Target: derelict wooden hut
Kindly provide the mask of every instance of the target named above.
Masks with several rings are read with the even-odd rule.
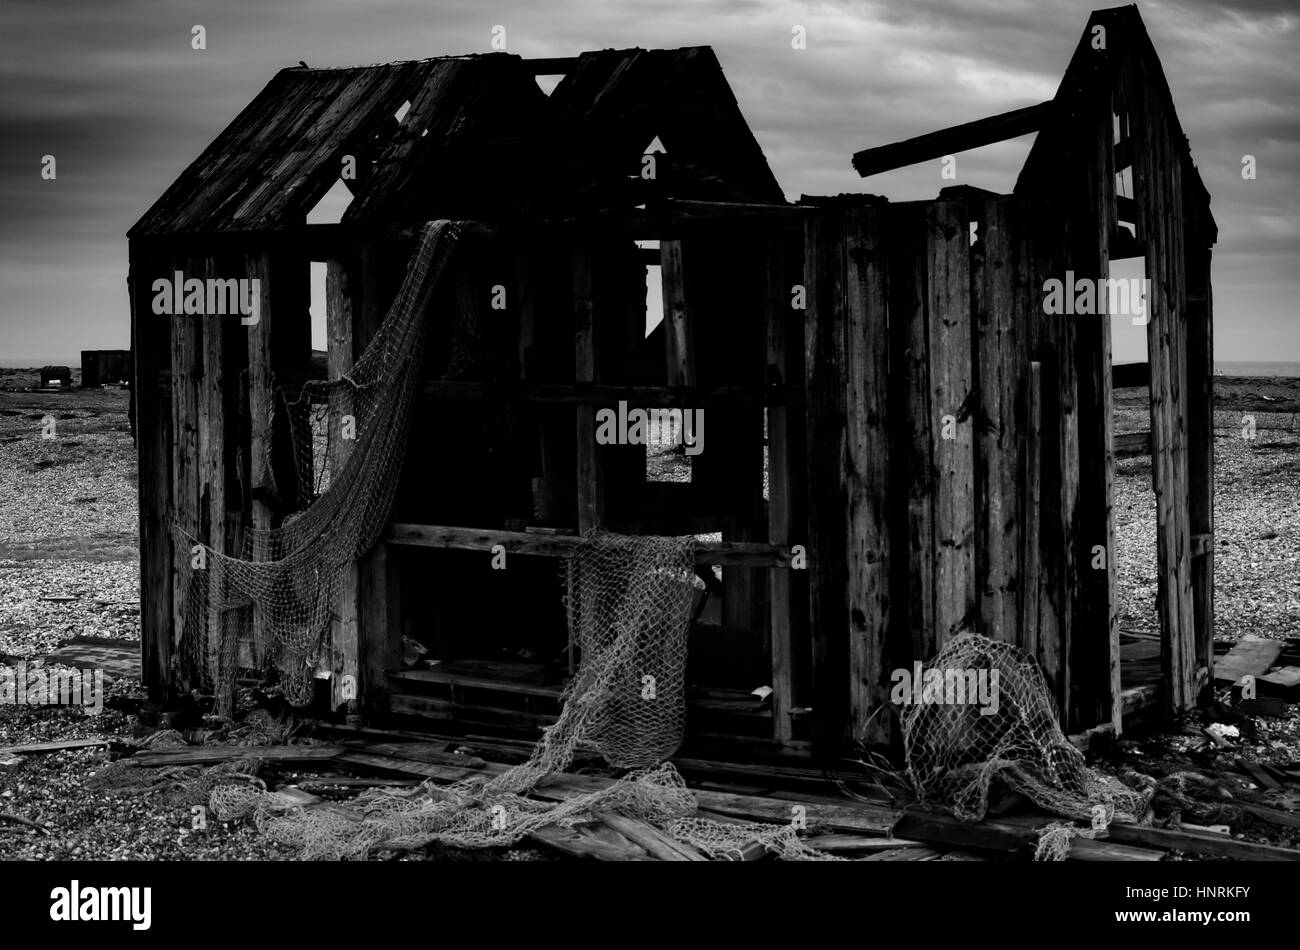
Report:
[[[1102,276],[1121,221],[1130,223],[1151,275],[1152,452],[1160,512],[1162,681],[1139,697],[1186,709],[1210,665],[1209,209],[1152,49],[1134,9],[1094,13],[1110,34],[1098,56],[1085,36],[1052,103],[855,156],[863,174],[1041,129],[1013,196],[960,187],[931,202],[892,203],[868,195],[786,202],[709,49],[603,51],[539,62],[499,53],[353,69],[283,69],[129,232],[139,423],[143,627],[146,679],[155,700],[170,700],[196,682],[179,649],[183,557],[168,533],[174,524],[218,550],[237,551],[242,530],[276,525],[309,503],[279,405],[312,377],[308,265],[327,264],[327,374],[345,373],[376,331],[401,281],[418,225],[438,217],[476,222],[454,268],[457,299],[476,308],[474,346],[454,378],[431,370],[424,385],[385,539],[362,557],[338,607],[319,672],[333,710],[354,704],[374,721],[438,720],[438,728],[531,734],[552,719],[571,663],[558,568],[582,534],[597,526],[629,534],[698,535],[697,562],[708,591],[690,635],[687,747],[731,756],[831,754],[855,738],[889,738],[889,675],[967,628],[1020,643],[1038,658],[1071,729],[1119,722],[1124,703],[1114,601],[1114,559],[1091,571],[1093,545],[1112,550],[1109,335],[1106,319],[1044,317],[1041,280],[1066,269]],[[703,409],[706,447],[668,481],[642,445],[596,443],[596,412],[617,405]],[[260,321],[251,327],[224,316],[162,317],[150,311],[152,281],[175,274],[261,279]],[[352,156],[351,202],[338,225],[305,223]],[[647,319],[648,275],[662,286],[662,320]],[[429,366],[448,366],[452,336],[435,334]],[[1118,199],[1114,174],[1130,165],[1135,192]],[[549,97],[534,82],[541,74],[564,75]],[[257,667],[259,643],[247,642],[240,662]],[[508,570],[493,570],[494,548],[510,557]]]
[[[81,352],[82,387],[97,387],[102,385],[115,384],[125,380],[131,380],[134,376],[130,350],[87,350]]]

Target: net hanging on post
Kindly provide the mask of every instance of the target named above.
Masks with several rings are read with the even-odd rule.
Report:
[[[291,405],[279,394],[274,401],[278,411],[289,411],[291,432],[311,431],[306,415],[313,405],[325,407],[332,439],[346,420],[355,439],[321,494],[275,529],[245,529],[241,555],[233,556],[204,545],[177,528],[176,543],[192,553],[181,581],[184,592],[183,657],[215,695],[217,714],[231,716],[240,641],[255,641],[263,653],[259,665],[278,670],[285,696],[298,707],[311,702],[317,666],[325,650],[344,571],[376,543],[386,524],[402,467],[411,402],[421,381],[427,311],[432,295],[460,239],[461,225],[441,220],[425,225],[400,290],[384,322],[350,371],[335,380],[309,382]],[[310,474],[314,447],[308,443],[305,462]],[[304,452],[298,451],[301,478]]]

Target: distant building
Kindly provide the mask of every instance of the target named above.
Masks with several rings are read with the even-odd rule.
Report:
[[[130,381],[133,376],[133,363],[131,350],[89,350],[81,352],[82,387],[93,387]]]

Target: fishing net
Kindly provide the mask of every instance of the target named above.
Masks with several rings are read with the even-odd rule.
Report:
[[[663,761],[676,752],[684,731],[686,644],[695,592],[694,538],[631,537],[596,531],[579,545],[568,567],[566,599],[573,638],[581,649],[581,663],[565,694],[558,721],[545,730],[529,760],[486,780],[472,779],[441,787],[426,784],[413,794],[384,790],[367,791],[350,810],[287,807],[265,791],[248,785],[224,785],[212,791],[211,806],[220,820],[251,818],[265,835],[299,849],[309,859],[364,858],[379,849],[416,850],[435,842],[458,848],[506,847],[547,826],[571,827],[609,811],[644,821],[711,857],[738,856],[752,841],[789,860],[825,857],[801,844],[792,826],[722,822],[697,815],[697,801],[673,766]],[[565,771],[579,746],[594,746],[611,765],[633,768],[624,778],[589,793],[547,791],[546,780]]]
[[[333,462],[325,490],[275,528],[246,528],[240,556],[227,555],[176,529],[177,543],[190,553],[182,581],[184,593],[182,654],[201,684],[213,690],[218,715],[231,716],[240,644],[248,641],[261,668],[277,670],[286,698],[295,706],[306,706],[313,698],[315,673],[329,645],[329,634],[344,572],[377,541],[387,519],[403,461],[410,407],[421,379],[426,323],[431,296],[460,238],[460,225],[442,220],[425,225],[401,288],[381,327],[350,371],[333,380],[308,381],[290,405],[281,387],[274,402],[285,412],[298,449],[300,480],[316,466],[321,440],[312,434],[309,415],[321,411],[330,422],[325,456]],[[273,473],[267,445],[266,469]]]
[[[1059,823],[1050,827],[1040,844],[1038,857],[1061,857],[1071,835],[1093,836],[1113,820],[1137,823],[1148,812],[1151,790],[1137,792],[1114,778],[1088,767],[1081,752],[1070,743],[1060,729],[1052,697],[1039,667],[1017,646],[966,632],[950,640],[923,671],[921,682],[914,682],[912,701],[902,709],[902,731],[907,765],[920,801],[950,806],[959,818],[975,822],[985,817],[995,782],[1021,794],[1048,812],[1095,823],[1087,830]]]

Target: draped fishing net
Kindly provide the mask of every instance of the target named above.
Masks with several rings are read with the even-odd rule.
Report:
[[[201,684],[213,690],[218,715],[231,716],[240,642],[247,642],[262,669],[277,669],[286,698],[297,707],[312,701],[315,672],[325,654],[344,571],[376,542],[386,522],[401,470],[411,403],[421,379],[426,323],[430,299],[459,240],[461,227],[441,220],[425,225],[401,288],[381,327],[350,371],[333,380],[309,381],[290,403],[278,387],[274,410],[284,412],[298,448],[299,474],[314,471],[321,441],[312,435],[308,414],[322,411],[329,424],[326,454],[333,462],[326,490],[276,528],[258,527],[244,529],[241,555],[232,556],[203,544],[177,527],[173,533],[185,552],[182,657]],[[273,473],[268,444],[265,468]]]
[[[696,587],[693,538],[630,537],[596,531],[582,541],[568,566],[566,599],[573,638],[581,649],[581,663],[568,688],[558,720],[544,731],[529,760],[487,779],[472,778],[442,787],[428,783],[413,794],[376,789],[362,795],[351,810],[292,807],[249,785],[225,784],[213,790],[210,804],[219,820],[251,818],[265,835],[300,849],[308,859],[358,859],[380,850],[416,850],[435,842],[458,848],[506,847],[547,826],[571,827],[609,811],[646,822],[711,857],[736,857],[752,842],[786,859],[825,858],[801,843],[792,826],[720,821],[699,815],[695,797],[672,765],[663,761],[676,752],[684,731],[686,645]],[[579,746],[594,746],[610,764],[634,769],[616,782],[588,793],[548,788],[546,780],[567,770]]]
[[[1138,823],[1148,811],[1151,790],[1135,791],[1112,777],[1088,767],[1082,753],[1070,743],[1060,729],[1051,694],[1039,666],[1017,646],[965,632],[949,641],[925,668],[922,683],[913,683],[913,702],[904,706],[901,720],[907,766],[920,801],[948,805],[960,819],[974,821],[984,819],[995,782],[1021,794],[1045,810],[1064,817],[1094,823],[1086,830],[1059,823],[1049,827],[1039,846],[1038,857],[1062,857],[1071,836],[1093,836],[1113,820]]]

